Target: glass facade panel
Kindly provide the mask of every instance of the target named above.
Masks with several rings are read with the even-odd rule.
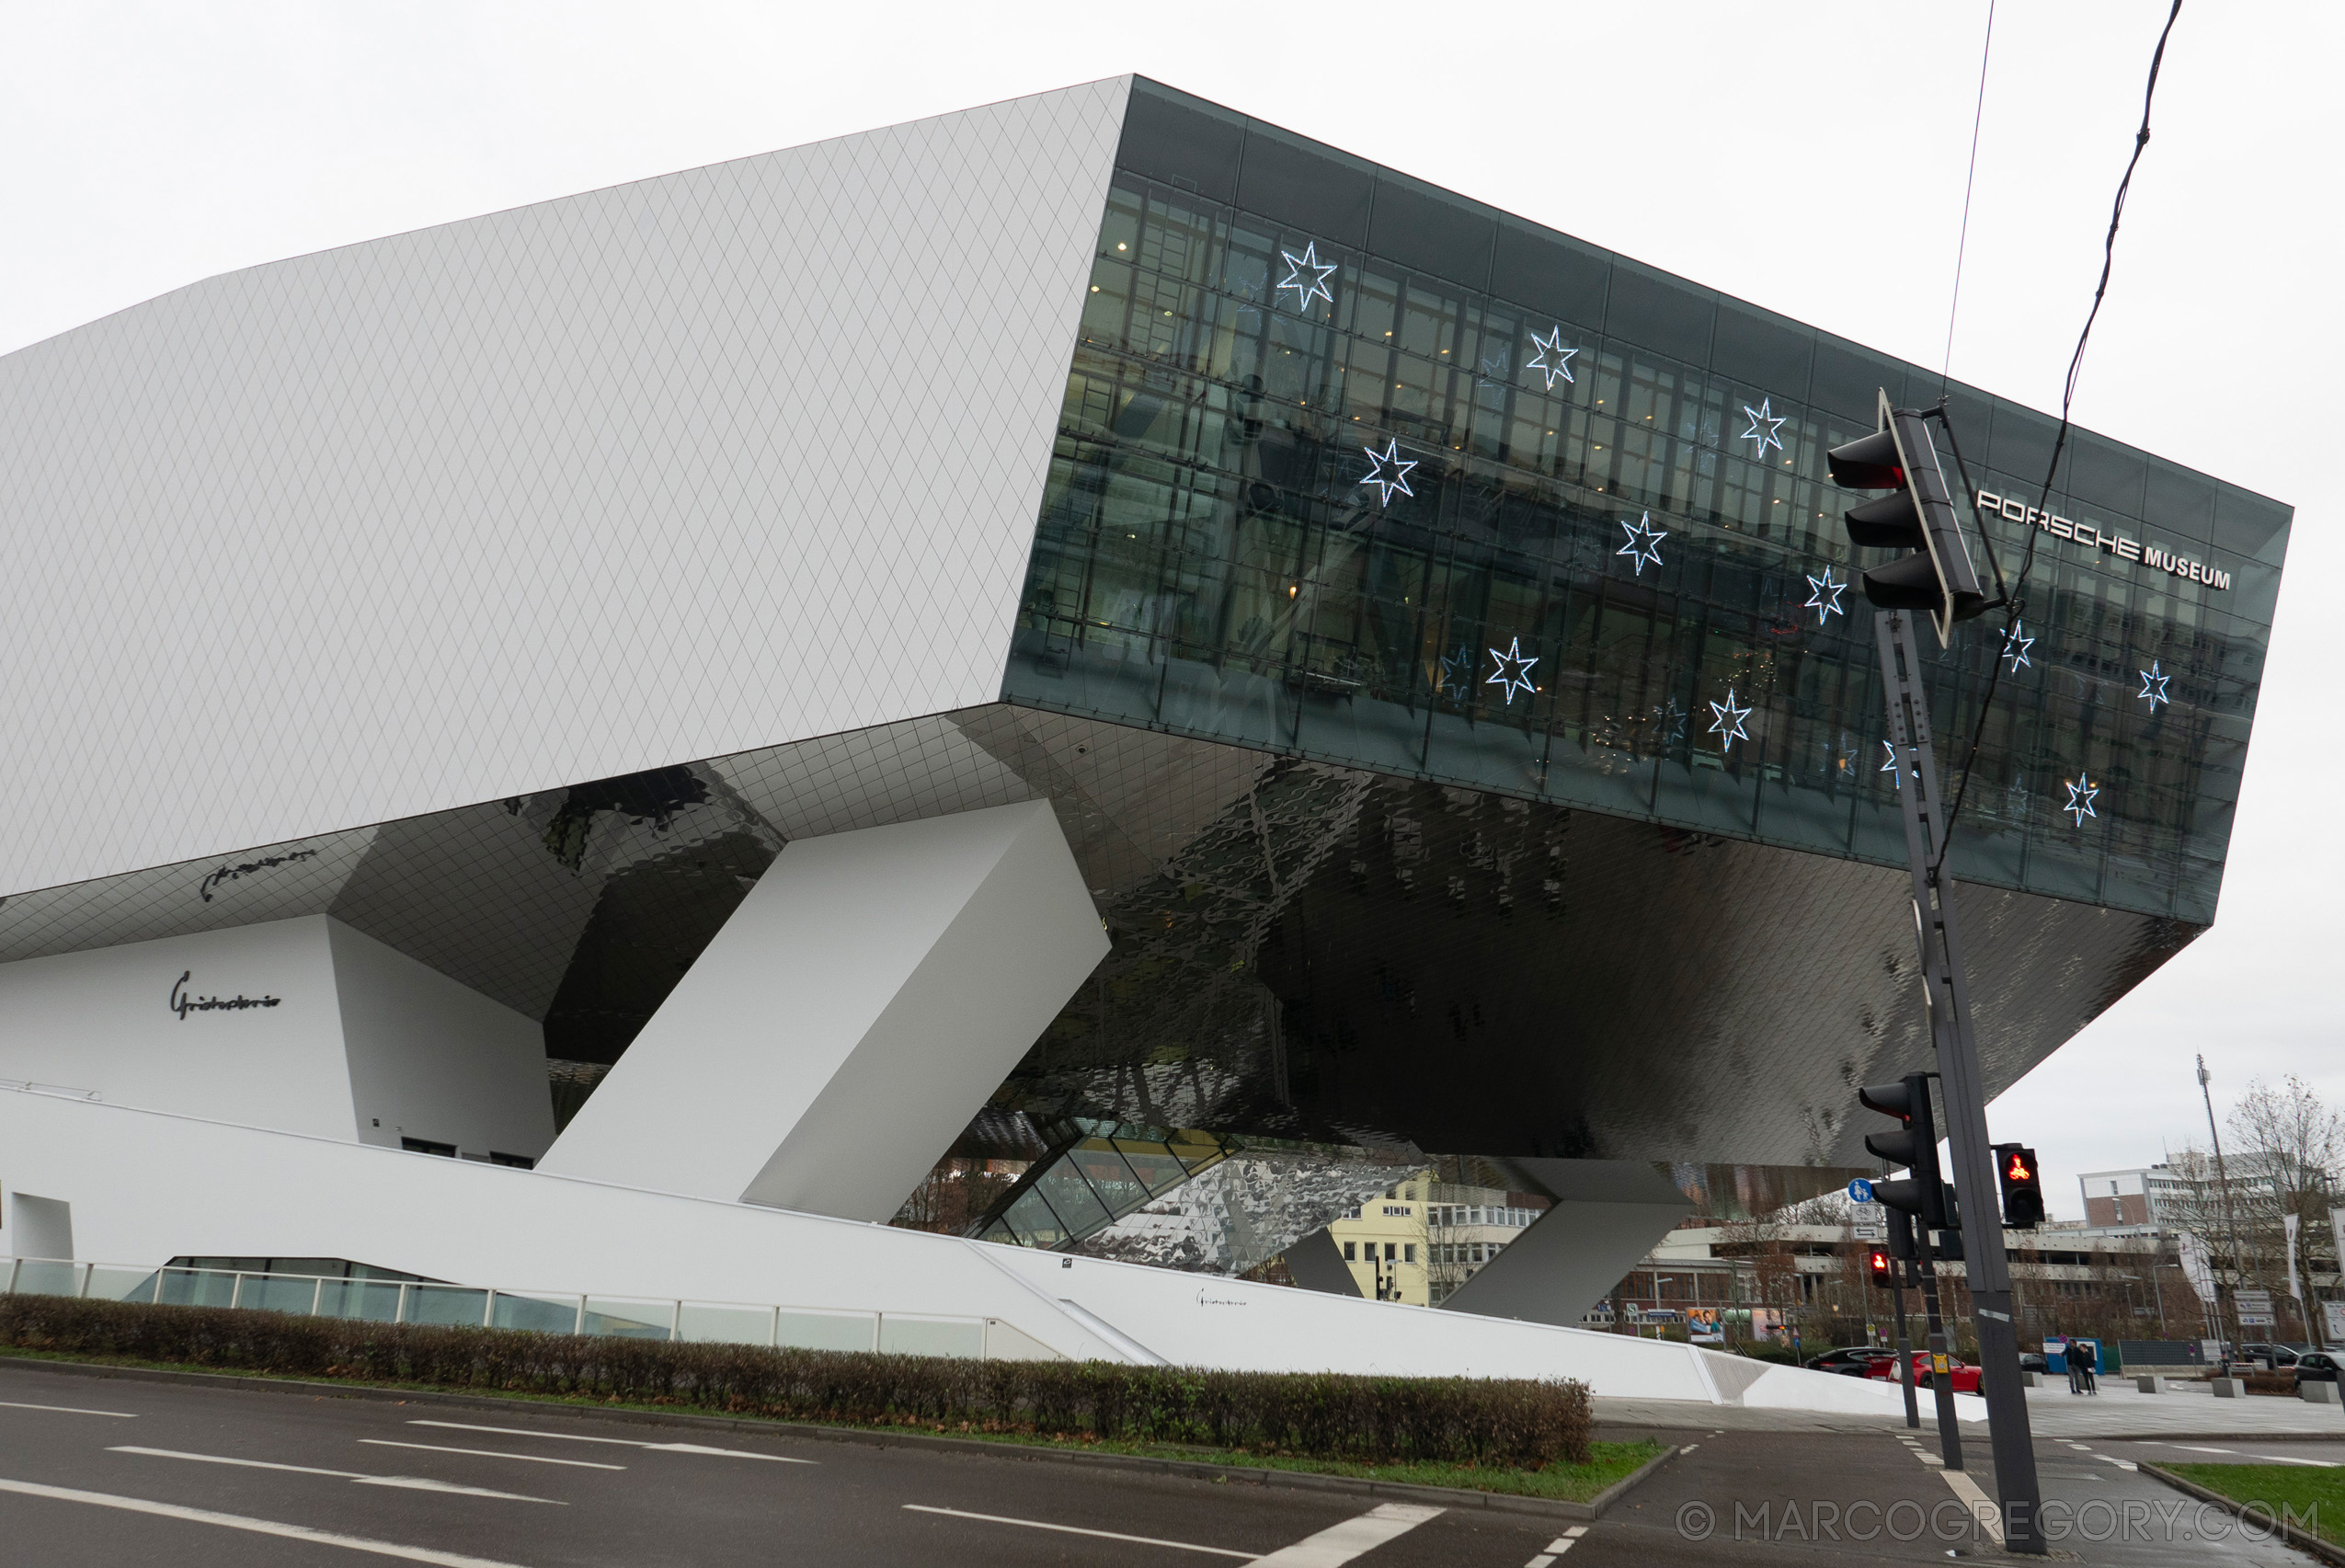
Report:
[[[520,1295],[498,1292],[491,1307],[492,1326],[567,1335],[578,1332],[581,1304],[580,1297]]]
[[[481,1326],[486,1322],[489,1294],[484,1289],[452,1286],[417,1285],[408,1287],[404,1321],[411,1323],[455,1326]]]
[[[868,1315],[783,1310],[778,1315],[775,1343],[781,1346],[820,1350],[871,1351],[875,1345],[876,1326],[875,1317]]]
[[[1824,453],[1873,428],[1875,399],[1937,401],[1939,376],[1143,82],[1109,197],[1004,688],[1011,702],[1892,865],[1904,860],[1862,568],[1846,541]],[[2289,521],[2289,509],[2082,431],[2072,434],[2049,506],[2041,493],[2055,422],[1969,387],[1946,386],[1954,486],[1984,494],[1985,539],[2024,607],[2008,650],[1995,614],[1925,657],[1941,766],[1963,797],[1954,866],[1965,878],[2201,922],[2211,918]],[[1217,184],[1161,174],[1193,156],[1238,172]],[[1184,113],[1211,120],[1210,147],[1175,148]],[[1970,736],[1991,678],[1996,700],[1965,781]]]
[[[982,1322],[933,1320],[883,1314],[880,1321],[879,1349],[884,1353],[979,1359],[983,1356],[985,1325]]]
[[[670,1302],[588,1297],[582,1331],[589,1334],[666,1340],[671,1338],[678,1304]]]
[[[774,1314],[771,1309],[684,1303],[679,1310],[676,1338],[683,1341],[764,1345],[772,1343]]]

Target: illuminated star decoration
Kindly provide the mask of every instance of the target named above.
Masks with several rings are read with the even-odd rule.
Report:
[[[1494,648],[1489,650],[1496,664],[1496,670],[1483,683],[1500,684],[1504,691],[1506,703],[1509,707],[1517,687],[1527,696],[1537,690],[1528,680],[1528,670],[1539,660],[1535,657],[1527,658],[1519,654],[1519,636],[1510,639],[1510,647],[1504,654]]]
[[[2137,697],[2149,701],[2154,714],[2159,703],[2171,703],[2167,693],[2167,684],[2170,678],[2162,673],[2159,662],[2154,659],[2150,671],[2138,671],[2144,685]]]
[[[1663,564],[1657,547],[1660,541],[1668,536],[1666,532],[1651,528],[1649,511],[1644,513],[1638,523],[1621,522],[1629,542],[1615,554],[1630,557],[1637,576],[1641,577],[1642,566],[1648,562],[1657,567]]]
[[[1886,756],[1879,771],[1893,773],[1893,783],[1902,789],[1902,773],[1893,744],[1885,739],[1882,743]]]
[[[1300,257],[1281,250],[1282,258],[1290,267],[1289,275],[1276,286],[1279,291],[1293,289],[1298,292],[1298,310],[1307,309],[1314,297],[1327,300],[1332,308],[1333,295],[1326,280],[1337,269],[1336,264],[1321,264],[1316,259],[1315,242],[1310,242]]]
[[[1756,455],[1763,459],[1770,445],[1779,451],[1784,448],[1778,432],[1786,417],[1771,416],[1771,399],[1763,398],[1762,403],[1756,410],[1744,405],[1744,412],[1752,419],[1751,428],[1745,430],[1739,439],[1751,439],[1757,442]]]
[[[1382,505],[1388,505],[1394,492],[1413,497],[1413,493],[1406,480],[1406,474],[1417,464],[1416,461],[1398,459],[1397,440],[1388,441],[1386,452],[1380,455],[1370,447],[1362,448],[1371,463],[1370,474],[1359,483],[1363,486],[1374,486],[1379,487]]]
[[[1579,351],[1576,348],[1562,348],[1561,326],[1555,325],[1546,338],[1534,334],[1530,339],[1539,351],[1526,363],[1526,369],[1543,372],[1546,388],[1551,390],[1558,380],[1572,383],[1575,381],[1568,366],[1568,361]]]
[[[1505,346],[1502,344],[1480,361],[1480,368],[1483,376],[1494,379],[1504,379],[1509,372],[1508,356]]]
[[[1654,719],[1661,727],[1664,742],[1679,741],[1685,738],[1685,726],[1687,715],[1680,710],[1672,696],[1664,706],[1656,706],[1652,710]]]
[[[1469,647],[1460,646],[1454,654],[1441,654],[1438,658],[1440,671],[1436,689],[1447,692],[1455,699],[1462,700],[1474,666],[1474,661]]]
[[[1819,625],[1825,624],[1832,613],[1845,613],[1840,605],[1840,597],[1847,585],[1846,581],[1835,582],[1831,568],[1829,565],[1821,578],[1811,575],[1807,577],[1813,589],[1811,598],[1803,607],[1819,609]]]
[[[2074,815],[2076,825],[2080,827],[2084,818],[2098,817],[2092,802],[2099,792],[2099,787],[2091,784],[2088,773],[2080,773],[2079,780],[2073,782],[2063,781],[2069,793],[2069,802],[2060,809]]]
[[[1710,732],[1722,735],[1722,751],[1730,751],[1734,739],[1748,739],[1744,728],[1744,721],[1753,710],[1747,706],[1736,706],[1734,691],[1730,686],[1725,704],[1710,703],[1715,717]]]
[[[2028,651],[2035,638],[2022,635],[2023,621],[2016,619],[2005,635],[2003,649],[2000,657],[2010,661],[2010,671],[2015,674],[2019,669],[2032,665]]]

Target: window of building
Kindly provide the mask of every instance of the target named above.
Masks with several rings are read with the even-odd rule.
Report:
[[[1409,1205],[1392,1205],[1389,1204],[1383,1207],[1383,1214],[1389,1217],[1407,1217],[1412,1213]]]
[[[402,1137],[401,1149],[406,1151],[425,1153],[453,1159],[458,1151],[454,1145],[411,1138]]]
[[[488,1157],[490,1162],[497,1165],[525,1170],[534,1169],[534,1157],[501,1152],[492,1150]]]
[[[1403,1243],[1403,1261],[1413,1265],[1417,1262],[1416,1253],[1417,1249],[1415,1243]]]
[[[1396,1243],[1387,1242],[1384,1245],[1384,1258],[1388,1261],[1394,1261],[1397,1256],[1397,1248]]]
[[[1353,1242],[1344,1242],[1344,1256],[1346,1262],[1356,1261],[1356,1243]]]

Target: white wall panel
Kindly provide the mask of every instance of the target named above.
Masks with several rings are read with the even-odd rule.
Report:
[[[314,915],[0,965],[0,1079],[95,1093],[101,1101],[333,1139],[397,1146],[402,1135],[455,1146],[463,1152],[541,1155],[554,1134],[542,1033],[536,1022],[324,915]],[[140,1164],[136,1150],[117,1156]]]
[[[104,1101],[346,1139],[355,1132],[326,916],[313,915],[0,965],[0,1078],[96,1092]],[[206,998],[231,1004],[240,997],[252,1005],[202,1006]],[[136,1151],[124,1148],[115,1157],[138,1164]],[[176,1011],[174,995],[195,1004]]]
[[[0,892],[51,886],[982,703],[997,696],[1128,84],[1118,79],[589,193],[213,278],[0,359],[0,576],[11,635],[0,650],[0,696],[10,713]]]
[[[402,1135],[455,1145],[463,1154],[542,1156],[555,1137],[543,1033],[539,1024],[349,926],[327,920],[351,1101],[360,1141],[397,1148]]]

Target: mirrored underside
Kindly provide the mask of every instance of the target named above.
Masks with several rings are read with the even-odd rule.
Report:
[[[1051,801],[1113,939],[1113,950],[993,1096],[995,1110],[1460,1154],[1834,1166],[1864,1160],[1847,1115],[1854,1085],[1927,1064],[1903,873],[1860,863],[1058,714],[993,704],[0,899],[0,962],[324,912],[542,1022],[557,1078],[614,1060],[788,841],[1042,797]],[[1989,1089],[2004,1088],[2199,933],[2196,925],[2014,891],[1967,887],[1961,895]]]

